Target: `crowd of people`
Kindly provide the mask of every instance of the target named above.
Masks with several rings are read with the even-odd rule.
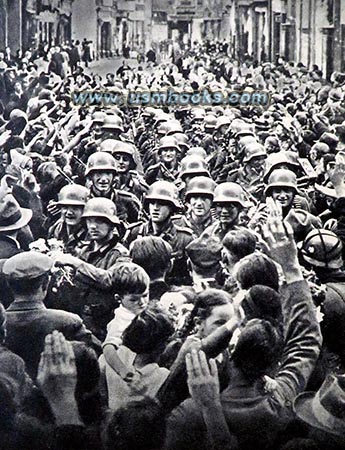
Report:
[[[0,433],[0,450],[85,450],[89,449],[158,450],[343,449],[345,440],[345,74],[335,72],[328,81],[317,66],[310,68],[279,58],[273,63],[258,63],[247,55],[241,62],[230,58],[226,47],[207,42],[177,51],[163,63],[151,59],[148,66],[129,67],[126,63],[105,78],[88,75],[77,60],[69,72],[59,71],[60,52],[53,52],[48,68],[41,70],[34,51],[12,59],[9,52],[0,53]],[[178,92],[221,91],[225,93],[264,91],[270,95],[270,105],[182,105],[102,105],[76,107],[73,102],[74,91],[154,92],[171,88]]]

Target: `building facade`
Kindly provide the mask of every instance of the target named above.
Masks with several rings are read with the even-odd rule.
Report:
[[[72,0],[0,0],[0,48],[10,47],[13,54],[18,50],[25,50],[29,48],[37,48],[39,44],[57,45],[70,41],[71,35]]]
[[[328,78],[333,71],[345,71],[345,0],[310,0],[306,1],[298,0],[273,0],[272,5],[272,50],[271,55],[273,59],[277,53],[286,59],[301,62],[309,68],[316,64]]]

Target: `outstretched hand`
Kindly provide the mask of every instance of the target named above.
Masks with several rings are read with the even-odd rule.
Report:
[[[61,403],[69,402],[70,400],[75,398],[75,392],[77,381],[77,372],[74,351],[71,343],[66,340],[62,333],[55,330],[53,333],[46,336],[44,350],[42,353],[38,369],[37,382],[47,400],[54,410],[54,406],[60,407]]]
[[[269,203],[269,215],[266,223],[262,229],[264,239],[269,249],[270,255],[282,268],[286,278],[291,271],[300,276],[300,268],[298,258],[297,246],[294,237],[294,233],[291,225],[282,219],[281,209],[280,205],[273,201]]]
[[[197,403],[200,408],[209,408],[216,404],[220,404],[220,391],[217,366],[215,360],[211,359],[208,364],[204,351],[200,351],[192,350],[192,352],[186,355],[186,364],[188,376],[188,386],[191,397]]]
[[[330,179],[336,191],[337,197],[341,197],[345,196],[345,158],[341,155],[336,159],[336,163],[334,168],[330,175]]]

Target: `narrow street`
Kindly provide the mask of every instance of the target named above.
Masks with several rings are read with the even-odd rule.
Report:
[[[121,57],[104,58],[94,61],[92,61],[86,71],[89,74],[98,74],[104,78],[108,72],[115,73],[125,59],[124,57],[120,56]],[[137,67],[138,63],[136,59],[126,59],[126,61],[130,67]]]

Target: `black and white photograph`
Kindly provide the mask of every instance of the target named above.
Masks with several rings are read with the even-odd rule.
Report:
[[[0,450],[345,450],[345,0],[0,0]]]

